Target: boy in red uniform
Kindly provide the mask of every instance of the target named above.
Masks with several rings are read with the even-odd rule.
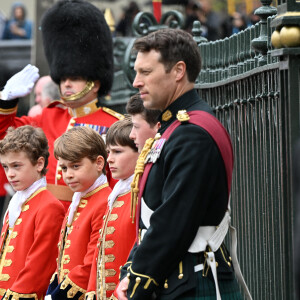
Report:
[[[95,297],[99,300],[109,299],[114,291],[119,279],[119,267],[125,263],[129,253],[136,239],[136,226],[130,217],[131,197],[130,189],[136,163],[138,156],[138,150],[134,143],[129,137],[132,126],[131,120],[127,118],[113,124],[108,131],[106,141],[108,152],[108,163],[113,178],[119,180],[108,198],[107,210],[106,210],[98,244],[94,259],[88,287],[87,299],[94,299]]]
[[[94,130],[88,127],[76,127],[65,133],[55,141],[54,148],[54,155],[58,159],[58,163],[62,170],[63,177],[65,182],[74,193],[71,204],[64,220],[62,227],[58,248],[57,270],[52,279],[47,292],[47,298],[58,299],[83,298],[87,289],[93,257],[96,247],[99,231],[102,225],[103,219],[107,204],[107,198],[111,192],[105,173],[105,168],[107,156],[105,144],[101,136]]]
[[[0,239],[1,250],[0,269],[0,295],[5,299],[42,299],[46,292],[51,276],[55,269],[55,260],[57,253],[55,247],[58,241],[60,228],[65,214],[64,207],[46,188],[46,181],[45,177],[49,154],[48,149],[48,143],[44,132],[40,129],[27,125],[14,130],[10,128],[6,136],[0,143],[0,160],[9,182],[16,192],[11,200],[5,217]]]

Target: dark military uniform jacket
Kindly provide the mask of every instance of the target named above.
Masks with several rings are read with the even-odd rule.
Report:
[[[182,123],[171,135],[161,148],[160,156],[153,165],[149,173],[143,194],[144,201],[149,208],[154,211],[150,220],[150,225],[141,243],[133,248],[127,263],[123,268],[121,278],[127,275],[130,280],[127,295],[128,299],[152,299],[153,295],[161,299],[174,299],[179,295],[195,287],[196,283],[196,277],[194,271],[194,254],[189,253],[188,250],[196,235],[199,226],[218,226],[227,210],[228,200],[228,190],[225,166],[218,148],[211,136],[202,128],[196,125],[188,123]],[[169,106],[160,116],[161,127],[159,131],[161,135],[176,119],[176,115],[179,110],[193,111],[200,110],[213,114],[212,110],[204,101],[200,99],[195,90],[191,90],[184,94]],[[228,275],[232,276],[232,269],[223,271]],[[140,230],[146,228],[140,218]],[[223,279],[220,274],[221,268],[218,268],[218,278]],[[218,252],[215,259],[218,260]]]

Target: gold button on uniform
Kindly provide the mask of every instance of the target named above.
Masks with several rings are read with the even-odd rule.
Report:
[[[57,180],[59,180],[63,177],[62,176],[61,174],[57,174],[56,176]]]

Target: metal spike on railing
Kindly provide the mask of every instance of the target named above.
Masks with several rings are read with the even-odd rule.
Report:
[[[229,76],[229,39],[227,36],[224,41],[224,68],[223,73],[224,79],[227,79]]]
[[[261,19],[260,23],[259,21],[260,27],[260,33],[258,37],[256,39],[252,40],[252,44],[255,49],[260,52],[258,63],[259,66],[263,66],[263,65],[267,64],[268,39],[267,24],[267,18],[276,14],[277,14],[277,9],[274,7],[270,6],[272,2],[272,0],[261,0],[262,6],[255,10],[255,15],[258,15]]]
[[[237,49],[238,47],[237,56],[237,74],[242,74],[243,72],[243,64],[244,54],[243,50],[244,42],[243,43],[244,32],[239,32],[237,35]]]
[[[255,68],[259,66],[258,61],[261,54],[260,54],[259,50],[254,47],[253,44],[253,39],[252,41],[252,46],[255,52],[254,61],[254,66]],[[255,28],[254,33],[254,38],[255,36],[254,40],[255,40],[259,37],[260,27],[260,23],[256,23],[254,27]]]
[[[249,41],[250,41],[249,45],[250,57],[248,62],[249,66],[249,70],[252,70],[255,66],[255,54],[256,56],[255,50],[252,46],[252,41],[256,36],[256,29],[255,25],[254,25],[250,27]]]
[[[245,29],[244,34],[244,72],[249,71],[250,69],[251,49],[251,43],[250,30],[251,30],[249,27]]]
[[[202,43],[207,42],[207,39],[204,37],[202,35],[203,30],[202,30],[200,21],[194,21],[193,24],[192,32],[193,38],[196,42],[198,45],[198,46]]]

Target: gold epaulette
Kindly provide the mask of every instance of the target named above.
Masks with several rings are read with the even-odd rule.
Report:
[[[12,299],[19,300],[21,298],[29,299],[33,299],[38,300],[38,297],[36,293],[28,294],[22,294],[15,292],[14,292],[9,289],[6,291],[5,298],[4,296],[3,300],[8,300],[12,295]]]
[[[106,107],[102,107],[102,110],[107,113],[115,117],[120,120],[124,119],[125,118],[124,115],[121,114],[111,109]]]

